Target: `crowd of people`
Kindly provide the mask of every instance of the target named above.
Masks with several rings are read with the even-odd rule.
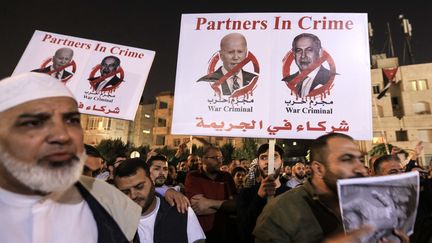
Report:
[[[220,147],[210,145],[205,147],[201,156],[186,151],[185,144],[181,145],[173,158],[152,151],[142,158],[130,158],[125,154],[119,154],[111,161],[105,161],[102,154],[93,146],[83,143],[83,134],[76,100],[67,88],[55,78],[48,75],[32,72],[0,80],[0,173],[0,242],[240,242],[357,242],[374,233],[375,229],[372,225],[363,225],[357,230],[344,233],[336,183],[338,179],[398,174],[417,169],[421,175],[421,190],[414,232],[410,237],[401,229],[394,228],[392,234],[402,242],[432,242],[432,210],[432,177],[418,165],[415,157],[405,166],[397,155],[386,155],[374,158],[371,172],[362,161],[363,155],[351,137],[340,133],[330,133],[317,138],[310,148],[310,160],[306,163],[298,162],[291,166],[284,163],[285,151],[276,144],[273,155],[275,172],[269,174],[269,144],[264,144],[259,147],[254,161],[250,163],[246,159],[234,160],[222,167],[225,162]],[[381,242],[392,242],[384,237]]]

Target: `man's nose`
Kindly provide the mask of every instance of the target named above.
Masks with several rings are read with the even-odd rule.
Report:
[[[364,166],[362,162],[359,160],[360,161],[356,162],[356,167],[354,169],[354,173],[364,175],[362,176],[366,176],[368,175],[367,170]]]
[[[138,195],[137,190],[136,190],[132,188],[130,192],[130,196],[132,200],[136,199]]]
[[[301,58],[305,58],[306,56],[306,52],[305,51],[301,51]]]
[[[50,128],[50,132],[49,141],[51,143],[58,143],[62,144],[66,143],[71,140],[69,139],[71,138],[69,132],[68,128],[67,130],[67,125],[62,122],[54,122]]]
[[[240,58],[240,54],[236,52],[235,51],[233,58],[234,59],[239,59]]]

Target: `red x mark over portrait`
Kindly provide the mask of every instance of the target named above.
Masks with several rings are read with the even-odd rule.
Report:
[[[60,72],[71,66],[72,66],[72,73],[75,74],[76,70],[76,64],[74,60],[72,60],[72,61],[65,65],[59,67],[48,72],[46,73],[49,75]],[[42,69],[47,67],[48,65],[48,64],[52,62],[52,58],[53,57],[49,58],[45,61],[44,61],[40,67]],[[73,75],[69,75],[69,76],[61,80],[61,82],[65,83],[72,78]]]
[[[120,74],[120,80],[123,81],[124,79],[124,71],[121,66],[116,70],[105,75],[101,75],[100,77],[95,78],[96,71],[97,72],[101,70],[101,65],[99,64],[94,67],[89,75],[88,81],[89,80],[90,80],[90,84],[92,87],[92,88],[96,90],[97,85],[101,82],[114,76],[118,74]],[[111,87],[102,89],[101,91],[112,91],[116,89],[121,83],[122,82],[120,82],[115,85]]]
[[[254,68],[254,72],[258,74],[260,70],[258,61],[254,55],[249,51],[247,57],[219,79],[210,85],[220,99],[221,96],[221,91],[220,86],[229,78],[240,71],[244,66],[250,62],[252,62]],[[256,86],[258,79],[258,75],[247,85],[237,90],[231,94],[230,98],[240,97],[244,95],[251,94],[253,90]],[[211,58],[208,70],[208,74],[212,74],[215,70],[215,67],[220,58],[219,52]]]
[[[305,78],[313,71],[321,66],[325,62],[327,62],[330,68],[331,75],[330,78],[326,84],[320,87],[309,92],[308,97],[313,97],[321,95],[321,98],[325,98],[326,95],[330,93],[336,73],[336,69],[334,61],[327,51],[323,50],[322,56],[313,63],[306,69],[302,71],[294,78],[290,81],[285,81],[286,84],[291,91],[294,92],[297,97],[301,96],[300,95],[297,90],[296,85],[298,84]],[[291,65],[294,60],[294,53],[290,50],[286,55],[283,60],[282,73],[283,77],[291,76]]]

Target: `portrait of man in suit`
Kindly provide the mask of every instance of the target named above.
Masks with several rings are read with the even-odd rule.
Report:
[[[292,52],[294,55],[294,59],[297,66],[299,70],[293,74],[283,77],[282,81],[288,82],[292,82],[294,78],[295,78],[303,72],[305,73],[305,77],[301,78],[303,79],[295,85],[297,95],[303,98],[309,95],[309,93],[327,84],[327,83],[335,73],[333,73],[325,67],[321,65],[313,69],[313,64],[315,64],[322,55],[322,51],[323,52],[320,39],[316,36],[312,34],[308,33],[302,33],[294,38],[292,45]]]
[[[87,80],[89,80],[92,87],[97,91],[104,91],[108,89],[113,88],[117,86],[123,81],[121,78],[117,77],[116,72],[120,67],[120,60],[118,57],[114,56],[108,56],[104,57],[100,65],[100,72],[101,76],[91,77]]]
[[[219,56],[223,64],[214,72],[204,76],[200,78],[197,82],[203,81],[212,82],[216,82],[222,78],[225,75],[230,72],[245,59],[248,53],[247,44],[246,38],[242,34],[238,33],[231,33],[222,37],[220,44]],[[233,72],[231,76],[226,79],[221,85],[223,95],[230,95],[236,90],[248,85],[251,81],[256,75],[252,73],[240,69],[237,71]]]
[[[73,50],[69,48],[61,48],[57,50],[52,58],[52,65],[50,65],[46,67],[33,70],[31,71],[33,72],[46,73],[57,79],[62,80],[63,80],[67,79],[73,75],[73,73],[67,71],[64,67],[65,66],[71,62],[73,57]]]

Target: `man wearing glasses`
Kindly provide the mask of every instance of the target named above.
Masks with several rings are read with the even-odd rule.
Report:
[[[230,174],[219,170],[223,161],[223,157],[221,151],[218,147],[210,146],[203,149],[202,168],[191,172],[187,174],[185,185],[185,191],[187,196],[191,201],[191,205],[198,217],[198,219],[205,233],[207,238],[206,242],[228,242],[229,233],[227,233],[229,224],[229,215],[235,213],[235,203],[234,198],[236,191],[235,184]]]

